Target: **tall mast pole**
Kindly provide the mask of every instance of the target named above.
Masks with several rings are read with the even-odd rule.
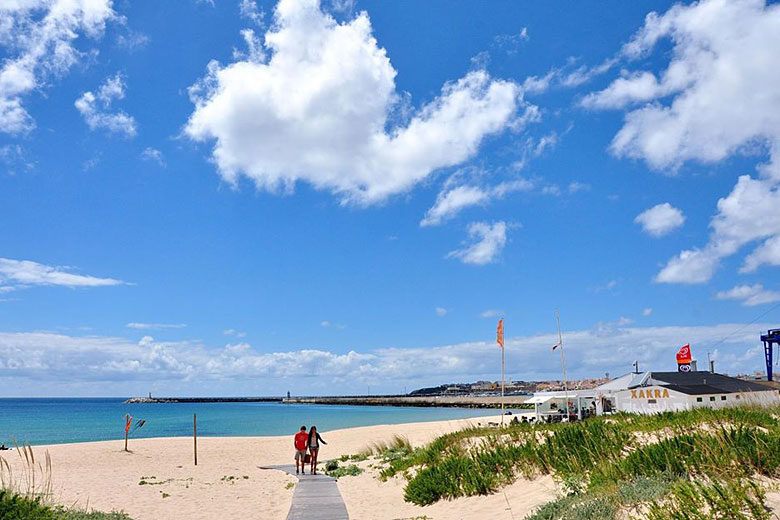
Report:
[[[561,355],[563,376],[563,383],[565,395],[565,405],[566,409],[565,411],[567,419],[569,415],[568,400],[568,391],[566,375],[566,367],[563,342],[561,329],[560,318],[560,314],[558,309],[556,307],[556,318],[558,330],[559,339],[559,343],[561,351]]]
[[[502,343],[501,347],[502,359],[501,376],[502,374],[501,391],[501,425],[504,426],[504,405],[505,383],[504,381],[505,377],[505,344],[504,340],[505,336],[504,330],[502,327]],[[502,322],[503,324],[503,317]]]

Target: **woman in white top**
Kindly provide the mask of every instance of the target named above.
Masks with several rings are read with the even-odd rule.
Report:
[[[310,474],[316,474],[316,469],[320,444],[327,444],[322,438],[317,431],[316,426],[311,426],[309,431],[308,442],[308,447],[311,457]]]

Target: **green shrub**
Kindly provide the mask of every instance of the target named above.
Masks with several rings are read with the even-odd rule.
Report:
[[[362,474],[363,470],[358,466],[354,464],[350,464],[350,465],[337,468],[331,471],[326,471],[327,475],[336,478],[340,478],[346,476],[356,476]]]
[[[40,498],[31,499],[0,489],[0,519],[7,520],[132,520],[126,514],[117,512],[108,513],[98,512],[87,512],[67,509],[60,507],[51,507],[44,504]]]

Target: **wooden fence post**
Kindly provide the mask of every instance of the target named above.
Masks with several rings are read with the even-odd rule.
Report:
[[[194,438],[194,463],[196,467],[197,465],[197,416],[195,413],[193,416]]]

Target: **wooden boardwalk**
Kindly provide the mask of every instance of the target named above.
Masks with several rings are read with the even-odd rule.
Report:
[[[348,520],[349,518],[346,507],[336,484],[336,479],[320,474],[315,475],[305,474],[295,474],[295,466],[291,464],[265,467],[262,469],[272,469],[284,471],[298,478],[287,520]]]

